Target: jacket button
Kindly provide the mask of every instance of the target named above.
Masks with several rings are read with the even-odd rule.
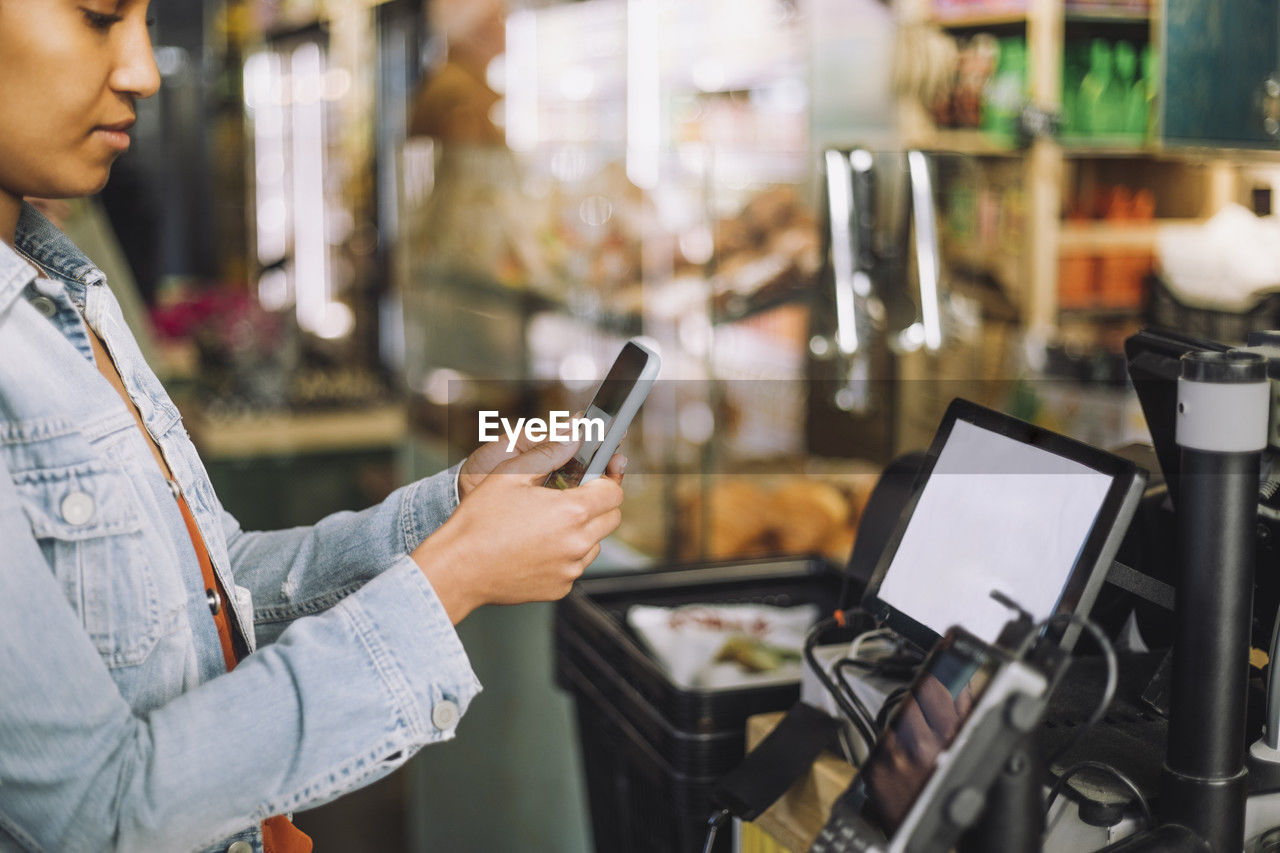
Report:
[[[35,308],[38,313],[47,318],[53,317],[57,312],[57,306],[53,300],[45,296],[36,296],[30,300],[30,304]]]
[[[60,509],[63,519],[69,524],[78,526],[86,524],[93,518],[96,508],[95,500],[88,493],[76,491],[69,494],[63,499],[60,505]]]
[[[446,730],[451,728],[459,721],[460,713],[457,703],[449,700],[441,700],[434,705],[431,712],[431,719],[434,726],[439,730]]]
[[[212,615],[217,615],[221,609],[221,599],[219,593],[214,589],[211,588],[206,590],[206,595],[209,608]]]
[[[234,842],[228,846],[226,853],[253,853],[253,848],[248,842],[241,840]]]

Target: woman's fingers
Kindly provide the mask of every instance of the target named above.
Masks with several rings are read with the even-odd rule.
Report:
[[[622,505],[624,493],[620,485],[611,478],[599,478],[583,485],[567,493],[572,494],[575,499],[581,502],[589,517],[595,517]]]
[[[578,449],[580,442],[544,442],[534,445],[527,451],[507,459],[494,469],[495,474],[513,474],[525,477],[532,483],[538,484],[550,474],[555,471],[568,461]]]
[[[615,531],[621,523],[621,508],[613,508],[591,519],[584,527],[584,531],[588,538],[597,543]]]
[[[629,460],[625,455],[616,452],[611,458],[606,470],[606,477],[613,480],[621,485]]]

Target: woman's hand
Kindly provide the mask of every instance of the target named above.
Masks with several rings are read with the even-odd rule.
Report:
[[[458,490],[460,499],[465,497],[472,491],[500,464],[529,451],[534,447],[535,443],[530,441],[526,433],[522,430],[516,440],[515,449],[509,451],[507,443],[500,440],[483,444],[470,455],[461,465],[458,478]]]
[[[473,487],[448,522],[416,548],[411,557],[419,564],[455,625],[479,605],[555,600],[567,594],[572,584],[600,552],[599,542],[617,528],[621,518],[622,489],[616,479],[608,476],[565,491],[542,487],[543,480],[576,453],[578,443],[557,444],[546,442],[499,462]]]

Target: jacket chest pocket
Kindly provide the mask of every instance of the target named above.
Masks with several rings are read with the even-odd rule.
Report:
[[[15,485],[35,536],[63,591],[108,667],[120,667],[141,663],[167,631],[172,629],[183,604],[180,578],[166,584],[159,578],[145,542],[140,515],[125,474],[95,462],[73,466],[41,469],[14,474]]]

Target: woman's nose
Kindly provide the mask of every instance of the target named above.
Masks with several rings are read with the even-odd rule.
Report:
[[[145,24],[141,22],[131,26],[121,39],[118,60],[110,81],[111,89],[136,99],[146,99],[156,94],[162,82],[154,57],[150,37]]]

